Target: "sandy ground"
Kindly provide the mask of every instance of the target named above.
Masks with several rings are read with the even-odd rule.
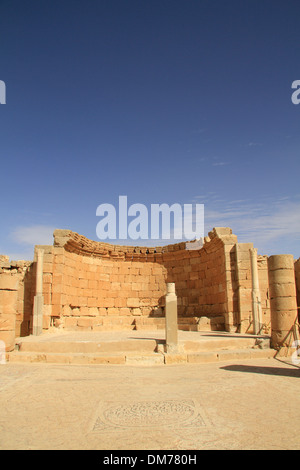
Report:
[[[23,364],[11,363],[0,365],[0,449],[33,449],[158,450],[221,449],[300,449],[300,367],[275,359],[260,359],[206,364],[186,364],[165,366],[80,365]]]

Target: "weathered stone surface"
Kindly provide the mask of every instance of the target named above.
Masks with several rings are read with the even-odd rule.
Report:
[[[0,290],[0,314],[16,314],[17,300],[17,293],[16,291],[8,290]]]
[[[293,328],[297,319],[297,310],[296,289],[295,280],[294,261],[292,255],[274,255],[269,258],[268,263],[270,286],[271,325],[272,329],[272,347],[279,349],[288,346]]]
[[[9,273],[2,273],[0,276],[0,290],[8,290],[17,291],[19,287],[19,276],[13,275],[12,275]]]
[[[268,263],[269,271],[273,271],[279,269],[289,269],[294,270],[294,260],[293,255],[273,255],[268,258]]]
[[[6,352],[13,351],[15,347],[15,329],[11,330],[0,331],[0,340],[4,342],[5,346],[5,350],[8,351]]]
[[[206,238],[204,246],[196,250],[187,250],[185,243],[172,244],[161,247],[144,247],[122,246],[93,241],[70,230],[55,230],[54,235],[54,246],[38,245],[35,251],[44,250],[42,293],[44,297],[43,331],[59,324],[60,328],[79,330],[101,331],[105,329],[145,329],[152,324],[155,329],[164,327],[161,319],[165,317],[165,296],[167,283],[174,283],[176,287],[178,315],[180,328],[194,330],[219,330],[251,332],[252,307],[253,303],[249,249],[253,247],[253,243],[237,243],[236,237],[228,227],[215,227]],[[18,315],[17,328],[32,325],[33,300],[36,282],[36,262],[10,262],[6,268],[0,267],[0,313]],[[266,257],[258,257],[258,275],[264,331],[270,327],[270,299],[289,299],[295,283],[292,273],[296,272],[286,257],[270,261],[269,280]],[[272,304],[273,310],[295,308],[289,300],[278,300],[277,304]],[[17,305],[9,294],[9,289],[13,289],[17,296]],[[193,326],[185,318],[199,318]],[[7,257],[2,257],[3,262],[8,263]],[[284,259],[284,270],[280,260]],[[213,318],[221,318],[216,323]],[[278,271],[281,277],[278,282]],[[158,323],[153,322],[158,317]]]
[[[295,283],[290,282],[287,282],[283,283],[276,283],[272,284],[271,291],[270,290],[271,300],[272,298],[283,297],[288,297],[295,298],[296,296],[296,288]]]

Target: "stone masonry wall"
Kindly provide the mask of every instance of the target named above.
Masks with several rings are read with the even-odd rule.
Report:
[[[252,280],[250,250],[254,245],[250,243],[238,243],[230,228],[215,228],[207,235],[203,248],[187,250],[185,242],[156,248],[121,246],[93,241],[68,230],[55,230],[53,246],[36,246],[34,261],[9,262],[8,257],[0,256],[0,339],[11,347],[14,335],[23,336],[32,333],[33,300],[36,287],[36,253],[41,247],[44,251],[43,264],[43,327],[45,331],[53,326],[74,330],[79,329],[95,330],[133,328],[138,320],[142,324],[147,317],[164,317],[164,299],[167,282],[174,282],[178,299],[178,314],[181,319],[188,317],[207,317],[215,320],[220,318],[225,331],[252,333]],[[262,321],[265,326],[264,333],[270,330],[270,302],[267,257],[258,256],[257,263],[262,312]],[[300,303],[300,259],[295,263],[298,303],[298,308]]]
[[[163,253],[162,262],[167,269],[168,273],[167,282],[174,282],[178,299],[178,316],[206,316],[210,317],[221,316],[225,314],[227,305],[224,244],[221,238],[218,238],[215,232],[211,232],[212,239],[206,237],[206,242],[201,250],[182,250],[171,252]]]
[[[225,244],[235,245],[236,238],[229,229],[219,228],[211,231],[202,250],[185,250],[185,243],[153,248],[116,246],[89,240],[73,232],[62,230],[55,231],[53,247],[36,247],[44,249],[44,328],[48,328],[52,324],[70,329],[101,329],[106,326],[110,329],[133,325],[137,318],[143,316],[147,317],[162,316],[164,312],[164,298],[166,291],[166,282],[175,282],[178,299],[178,312],[180,317],[191,316],[225,317],[228,313],[226,258]]]
[[[295,269],[296,290],[297,299],[298,315],[298,320],[300,324],[300,257],[295,263],[294,265]]]
[[[151,262],[145,263],[137,261],[125,260],[121,261],[115,260],[93,258],[65,251],[64,255],[55,256],[55,261],[53,265],[52,317],[62,312],[64,328],[83,328],[96,330],[106,325],[112,327],[132,324],[135,317],[143,315],[148,316],[154,313],[159,306],[160,300],[165,294],[166,268]],[[63,268],[58,260],[63,257]]]
[[[185,242],[164,247],[150,248],[121,247],[92,241],[70,231],[56,230],[54,236],[54,246],[36,246],[44,249],[43,283],[44,305],[44,328],[48,329],[51,325],[60,326],[69,329],[101,329],[106,326],[110,329],[133,325],[138,317],[164,316],[164,298],[166,291],[166,282],[175,282],[178,299],[179,316],[206,316],[211,317],[224,316],[227,311],[227,300],[224,243],[220,237],[231,235],[231,230],[226,228],[225,233],[217,232],[215,228],[207,238],[203,249],[185,250]]]
[[[30,325],[32,317],[33,299],[33,284],[34,272],[33,263],[29,261],[15,261],[9,262],[9,257],[0,255],[0,340],[4,341],[7,352],[15,348],[15,336],[24,336],[30,334]]]
[[[237,238],[229,228],[214,228],[205,239],[205,244],[201,249],[187,250],[184,243],[155,248],[118,246],[92,241],[71,231],[57,230],[54,235],[54,246],[38,247],[44,249],[44,328],[49,328],[51,324],[69,329],[94,329],[131,327],[139,317],[164,316],[164,298],[167,282],[174,282],[178,299],[178,317],[223,317],[224,328],[228,331],[251,332],[252,315],[250,250],[253,244],[237,244]],[[258,265],[265,324],[269,323],[268,282],[266,260],[261,256]]]
[[[253,249],[253,243],[237,243],[231,249],[231,265],[228,271],[232,277],[233,299],[234,311],[235,313],[231,325],[237,325],[237,331],[244,333],[253,333],[253,326],[252,281],[251,256],[249,251]],[[270,330],[270,312],[269,289],[268,269],[266,256],[257,256],[257,265],[259,285],[262,318],[261,318],[263,326],[262,332],[268,333]]]
[[[166,269],[161,264],[155,262],[154,253],[133,253],[133,247],[122,247],[94,242],[72,232],[57,230],[55,234],[54,246],[37,246],[36,250],[42,248],[44,252],[43,279],[44,308],[43,327],[47,330],[51,325],[63,327],[67,329],[120,329],[133,325],[136,317],[163,314],[160,307],[166,291]]]

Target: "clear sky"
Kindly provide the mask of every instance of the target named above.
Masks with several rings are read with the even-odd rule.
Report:
[[[292,82],[300,79],[300,0],[0,0],[0,79],[6,83],[6,104],[0,106],[0,156],[1,160],[0,199],[1,208],[0,253],[9,255],[13,259],[32,259],[34,244],[51,244],[54,228],[66,228],[96,240],[97,206],[103,203],[118,204],[119,195],[127,195],[129,204],[140,203],[148,207],[155,203],[205,204],[205,233],[215,226],[230,226],[240,242],[253,242],[260,254],[292,253],[297,259],[300,255],[300,106],[292,103]]]

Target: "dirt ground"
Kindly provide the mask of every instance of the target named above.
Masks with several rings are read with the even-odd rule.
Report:
[[[8,363],[0,366],[0,449],[6,449],[117,450],[259,449],[300,449],[300,367],[274,358],[205,364],[186,364],[155,366],[28,364]]]

